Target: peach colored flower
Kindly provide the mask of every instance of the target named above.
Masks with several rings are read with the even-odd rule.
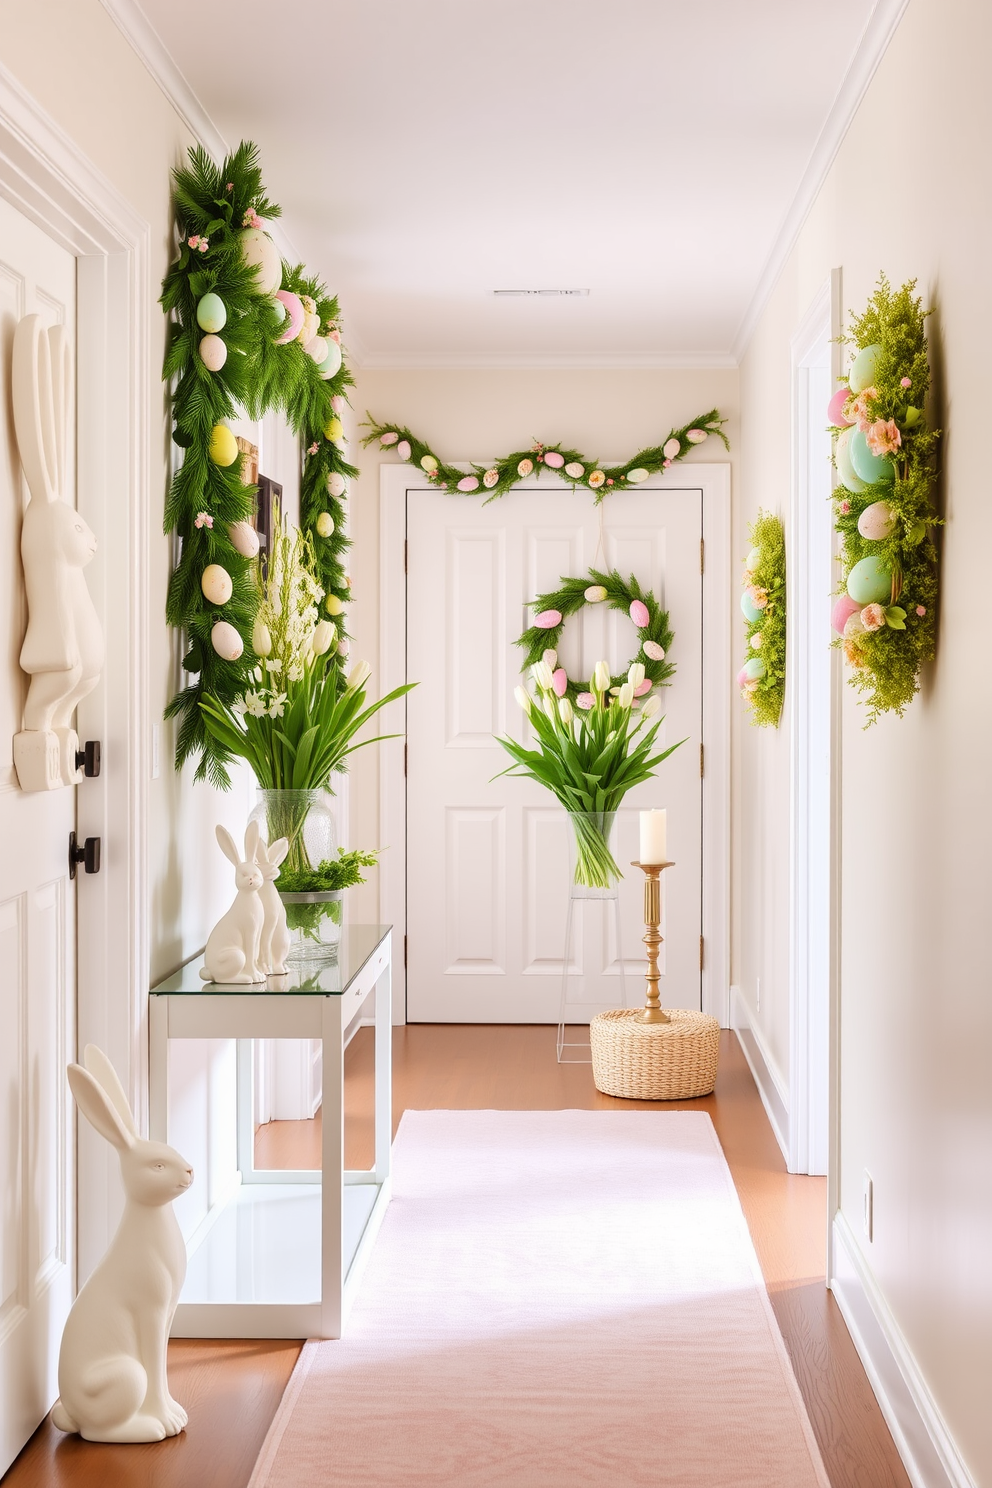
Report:
[[[855,643],[849,639],[844,642],[844,652],[845,658],[849,665],[856,668],[860,668],[863,664],[859,649]]]
[[[866,431],[866,437],[869,448],[874,455],[881,456],[894,453],[901,445],[901,435],[896,423],[892,420],[887,421],[879,419],[872,424]]]
[[[869,387],[847,402],[844,410],[845,416],[851,421],[856,423],[861,432],[866,432],[870,426],[871,418],[867,406],[868,399],[877,399],[878,395],[876,387]]]
[[[872,632],[883,628],[886,622],[885,611],[882,605],[878,603],[871,603],[861,610],[860,619],[866,631]]]
[[[747,585],[746,592],[754,607],[760,610],[766,608],[768,601],[768,591],[758,585]]]

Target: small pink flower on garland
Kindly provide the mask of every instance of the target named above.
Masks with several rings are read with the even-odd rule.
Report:
[[[213,529],[214,519],[210,514],[204,511],[199,511],[196,516],[194,524],[197,529],[205,527],[209,529]]]

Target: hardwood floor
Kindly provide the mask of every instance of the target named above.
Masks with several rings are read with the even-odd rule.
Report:
[[[722,1034],[720,1075],[712,1097],[663,1107],[708,1110],[720,1137],[745,1212],[768,1289],[826,1465],[832,1488],[909,1488],[909,1483],[837,1307],[825,1285],[826,1180],[788,1175],[735,1036]],[[188,1431],[172,1441],[141,1447],[101,1446],[62,1436],[46,1419],[3,1480],[4,1488],[131,1488],[244,1488],[300,1347],[296,1342],[177,1341],[170,1345],[170,1386],[191,1413]],[[413,1025],[394,1030],[394,1107],[396,1124],[405,1108],[483,1109],[654,1109],[653,1103],[621,1101],[596,1092],[588,1066],[556,1064],[553,1027]],[[369,1166],[372,1159],[373,1056],[371,1030],[362,1029],[346,1054],[346,1161],[349,1167]],[[272,1123],[259,1132],[255,1159],[260,1166],[319,1166],[320,1118],[313,1122]]]

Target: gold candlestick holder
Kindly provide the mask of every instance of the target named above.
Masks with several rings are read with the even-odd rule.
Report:
[[[638,1022],[653,1024],[667,1024],[672,1021],[661,1006],[659,990],[660,975],[659,966],[659,952],[663,939],[659,929],[661,921],[661,873],[675,863],[667,861],[655,864],[645,864],[634,860],[631,865],[641,868],[645,875],[643,916],[645,923],[643,942],[647,949],[646,998],[644,1010],[638,1015]]]

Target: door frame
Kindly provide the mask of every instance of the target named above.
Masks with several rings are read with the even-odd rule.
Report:
[[[838,544],[825,498],[834,483],[828,466],[815,480],[808,434],[814,416],[809,401],[811,370],[825,343],[829,345],[829,383],[832,388],[841,372],[841,272],[837,268],[820,287],[792,339],[793,501],[788,553],[790,596],[788,651],[791,745],[790,814],[790,1032],[788,1166],[790,1173],[833,1174],[837,1009],[839,1004],[841,719],[842,669],[839,650],[825,651],[824,625]],[[820,524],[813,519],[810,503],[823,502]]]
[[[730,720],[732,673],[731,646],[731,464],[693,462],[667,474],[650,477],[637,491],[690,489],[702,492],[703,550],[703,651],[702,664],[703,770],[702,793],[702,922],[704,945],[702,972],[702,1009],[729,1027],[730,995]],[[406,604],[406,492],[434,489],[425,477],[407,464],[385,463],[380,466],[380,678],[384,694],[407,681]],[[379,815],[381,840],[391,845],[379,866],[379,902],[382,921],[394,925],[398,952],[406,926],[406,788],[402,737],[379,745]],[[397,954],[393,974],[394,1023],[406,1022],[405,956]],[[383,732],[406,731],[406,703],[401,698],[384,713]],[[523,481],[513,489],[539,494],[569,484],[545,473],[540,482]],[[469,501],[477,497],[453,495],[452,500]],[[584,500],[585,492],[576,492],[575,500]]]
[[[150,318],[155,296],[150,278],[149,226],[12,75],[0,66],[0,196],[77,258],[77,505],[99,538],[99,552],[87,571],[88,584],[105,633],[106,657],[102,683],[78,708],[78,735],[103,741],[104,773],[77,789],[77,832],[102,837],[103,849],[101,874],[81,882],[77,938],[77,1047],[96,1041],[109,1055],[131,1100],[141,1129],[147,1120],[147,1021],[145,1010],[150,967],[146,855],[146,781],[149,777],[149,623],[141,598],[149,592],[150,472]],[[77,1159],[77,1272],[80,1280],[90,1273],[113,1233],[120,1205],[116,1158],[107,1143],[88,1130],[79,1132]]]

